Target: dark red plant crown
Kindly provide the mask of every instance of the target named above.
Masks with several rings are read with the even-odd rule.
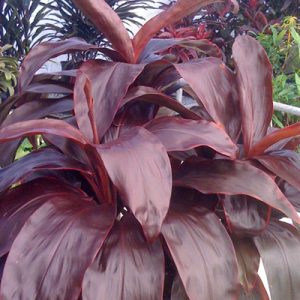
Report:
[[[203,6],[223,1],[205,0],[179,0],[172,6],[146,23],[132,40],[118,17],[103,0],[73,0],[105,35],[114,49],[96,47],[76,38],[40,44],[29,53],[21,68],[18,94],[0,106],[0,300],[54,299],[69,300],[170,299],[175,300],[270,299],[258,274],[259,263],[262,258],[267,275],[272,299],[298,299],[300,292],[299,254],[300,248],[299,224],[300,200],[299,154],[294,151],[300,131],[300,123],[280,130],[269,128],[273,112],[272,89],[272,67],[265,52],[256,40],[248,36],[239,36],[233,45],[234,72],[219,59],[211,56],[177,63],[159,54],[175,45],[198,49],[198,41],[183,39],[150,39],[163,27],[170,25]],[[76,70],[42,74],[35,74],[45,62],[64,53],[90,50],[100,52],[109,59],[87,60]],[[180,103],[174,96],[179,87],[198,105],[190,109]],[[16,150],[26,137],[32,145],[32,152],[15,161]],[[281,220],[285,217],[290,218],[292,225]],[[42,137],[43,145],[36,141]]]

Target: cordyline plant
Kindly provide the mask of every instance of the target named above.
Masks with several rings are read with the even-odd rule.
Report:
[[[0,178],[0,256],[1,300],[50,299],[193,299],[269,299],[258,274],[259,261],[262,256],[270,287],[272,299],[297,299],[300,292],[299,252],[300,240],[298,231],[300,204],[299,155],[292,150],[295,145],[294,137],[300,134],[300,123],[277,131],[268,129],[272,116],[272,68],[262,47],[250,36],[237,37],[233,50],[236,72],[232,72],[219,59],[211,57],[175,64],[156,54],[173,45],[180,44],[182,40],[150,40],[163,27],[175,22],[202,6],[217,2],[212,0],[179,0],[171,7],[146,23],[132,41],[116,14],[101,0],[74,0],[75,4],[106,34],[115,49],[101,49],[77,39],[45,43],[32,50],[22,65],[18,95],[1,105],[0,122],[1,161]],[[44,62],[63,53],[96,48],[111,57],[112,61],[93,60],[84,62],[78,71],[34,75]],[[172,98],[172,92],[178,88],[179,78],[199,103],[197,111],[189,110]],[[21,159],[14,161],[15,150],[26,136],[36,149]],[[40,148],[33,138],[41,134],[47,146]],[[289,217],[295,225],[282,222],[283,217]]]

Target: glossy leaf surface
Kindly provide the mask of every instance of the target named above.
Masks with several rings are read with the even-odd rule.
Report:
[[[214,123],[203,120],[195,121],[172,117],[162,117],[154,120],[146,125],[146,129],[147,129],[159,138],[163,145],[166,147],[167,151],[183,151],[192,149],[201,146],[207,146],[223,154],[232,158],[235,158],[237,149],[222,127],[219,126]]]
[[[107,206],[96,206],[88,199],[74,195],[54,197],[38,209],[29,219],[24,226],[13,244],[6,263],[1,284],[1,299],[5,300],[34,299],[63,299],[77,300],[80,294],[83,277],[86,270],[93,261],[97,253],[101,247],[114,222],[114,208]]]
[[[264,49],[255,39],[249,36],[238,36],[235,41],[232,49],[234,62],[235,62],[239,92],[239,96],[242,119],[242,125],[244,144],[246,154],[248,154],[252,146],[263,138],[266,134],[272,118],[273,110],[272,87],[272,66]]]
[[[270,224],[267,229],[263,234],[256,237],[254,239],[255,244],[262,258],[266,272],[270,288],[270,291],[272,300],[278,300],[285,299],[296,300],[299,298],[300,290],[300,278],[299,267],[297,263],[299,259],[300,243],[300,236],[298,231],[293,226],[283,222],[277,221]]]
[[[200,295],[205,299],[209,300],[230,299],[234,299],[236,294],[237,282],[237,265],[232,243],[223,226],[215,214],[203,208],[196,203],[183,201],[172,206],[164,223],[163,222],[162,233],[175,264],[188,296],[190,300],[198,300]],[[218,282],[218,288],[215,288],[213,282]]]
[[[145,239],[141,228],[133,216],[127,214],[121,219],[120,223],[115,224],[110,235],[103,246],[92,265],[90,266],[85,275],[83,285],[83,300],[91,300],[119,299],[130,300],[134,299],[157,300],[162,299],[164,279],[164,259],[162,247],[158,239],[154,243],[148,244]]]
[[[115,141],[99,146],[98,151],[102,158],[107,171],[112,181],[119,191],[122,199],[129,207],[142,226],[147,239],[151,239],[158,236],[163,221],[167,213],[169,206],[171,194],[172,182],[171,168],[166,149],[154,135],[142,128],[137,128],[129,131],[125,134]]]
[[[247,195],[259,200],[276,209],[281,211],[294,220],[299,223],[299,218],[294,207],[288,201],[274,182],[267,174],[245,162],[240,161],[220,160],[215,160],[211,161],[204,161],[196,163],[191,163],[184,166],[182,168],[174,177],[175,185],[194,188],[203,193],[216,193],[228,195]]]

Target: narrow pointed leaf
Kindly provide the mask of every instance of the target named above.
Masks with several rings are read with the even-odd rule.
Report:
[[[121,106],[122,101],[126,94],[130,85],[135,81],[139,74],[143,71],[144,65],[138,65],[122,63],[103,62],[89,61],[82,65],[79,71],[75,85],[74,104],[75,116],[80,129],[91,142],[98,143],[111,125],[115,115]]]
[[[232,243],[225,229],[216,215],[195,203],[184,201],[171,207],[166,219],[163,224],[162,233],[168,247],[186,291],[190,300],[198,300],[200,294],[205,299],[209,300],[230,299],[234,299],[238,282],[237,281],[237,264]],[[217,281],[219,288],[214,288]]]
[[[135,59],[137,60],[147,44],[152,37],[164,27],[175,23],[185,17],[197,11],[201,8],[205,6],[219,2],[224,2],[224,0],[178,0],[171,7],[157,15],[151,19],[140,29],[136,35],[133,40],[133,44],[135,53]]]
[[[247,195],[259,200],[272,207],[282,212],[287,216],[291,218],[299,224],[300,220],[295,209],[285,197],[269,175],[246,162],[241,161],[219,160],[213,160],[211,161],[204,161],[196,163],[190,163],[185,166],[183,166],[175,176],[174,181],[175,185],[194,188],[203,193],[221,194],[230,195]]]
[[[190,86],[213,120],[218,124],[223,126],[230,137],[235,141],[239,138],[241,123],[237,90],[234,73],[224,65],[220,60],[213,58],[206,58],[189,63],[175,64],[174,66],[181,76]]]
[[[139,224],[134,217],[127,214],[121,219],[120,223],[115,224],[110,235],[97,256],[94,262],[89,268],[84,276],[83,287],[83,300],[121,299],[128,300],[136,299],[151,300],[158,300],[162,299],[164,280],[164,255],[159,239],[149,245],[144,238],[143,233]]]
[[[160,233],[161,225],[168,211],[171,196],[172,180],[171,168],[166,149],[155,136],[148,131],[142,128],[136,128],[129,131],[118,139],[112,142],[97,147],[98,151],[104,163],[106,169],[112,181],[119,191],[122,199],[129,207],[142,226],[147,239],[153,239]]]
[[[297,123],[281,129],[271,133],[263,138],[263,139],[257,142],[252,148],[249,154],[249,156],[255,156],[263,154],[266,149],[267,149],[274,144],[282,140],[293,137],[296,137],[300,135],[300,123]]]
[[[21,180],[28,175],[36,170],[46,169],[49,170],[71,170],[80,172],[88,176],[92,175],[91,171],[85,165],[80,162],[68,157],[53,149],[49,148],[50,149],[46,148],[39,151],[30,154],[16,161],[10,165],[4,168],[0,169],[0,192],[1,192],[9,188],[12,184],[16,183]]]
[[[73,197],[67,196],[53,197],[37,210],[27,221],[13,244],[6,263],[1,284],[1,296],[3,300],[32,299],[40,299],[77,300],[81,291],[82,282],[85,271],[93,261],[97,253],[101,247],[114,222],[114,209],[109,206],[97,206],[87,199],[73,194]]]
[[[273,110],[272,87],[272,66],[264,49],[254,38],[246,35],[237,37],[233,46],[233,57],[236,67],[242,121],[242,127],[245,151],[248,154],[252,146],[263,138],[266,134],[272,118]]]
[[[85,51],[98,48],[97,46],[86,43],[84,40],[76,38],[66,39],[67,40],[58,41],[52,42],[54,41],[46,42],[42,43],[32,49],[26,57],[23,62],[21,66],[18,82],[19,87],[19,91],[23,91],[26,89],[33,78],[34,74],[50,59],[66,53],[77,51]]]
[[[118,15],[109,5],[106,1],[102,0],[72,0],[79,9],[88,17],[90,21],[94,23],[98,30],[103,33],[106,37],[112,44],[115,50],[128,62],[133,62],[134,56],[133,48],[131,40],[126,29]]]
[[[207,146],[225,155],[235,159],[237,149],[229,137],[224,130],[224,129],[214,123],[203,120],[195,121],[172,117],[163,117],[155,119],[146,125],[145,128],[147,129],[159,138],[162,144],[166,147],[167,151],[186,151],[201,146]]]
[[[254,238],[255,244],[262,258],[266,272],[272,300],[280,300],[284,299],[295,300],[299,299],[300,289],[300,278],[299,267],[300,235],[294,226],[279,221],[270,223],[270,224],[264,233]]]

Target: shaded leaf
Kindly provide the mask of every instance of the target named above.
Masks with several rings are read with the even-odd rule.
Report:
[[[188,296],[190,300],[198,300],[200,294],[203,299],[211,300],[228,299],[233,299],[236,297],[237,281],[237,265],[233,247],[231,240],[222,224],[216,215],[202,207],[196,202],[183,201],[173,205],[170,209],[166,219],[163,224],[162,233],[175,264]],[[218,282],[218,288],[215,288],[215,282]]]
[[[262,258],[266,272],[272,300],[280,300],[284,299],[295,300],[299,299],[300,289],[300,277],[298,261],[299,260],[300,242],[300,237],[299,233],[294,226],[278,221],[273,221],[264,233],[254,238],[255,244]]]
[[[106,169],[112,181],[119,191],[122,199],[129,207],[142,226],[147,239],[153,239],[160,233],[161,225],[168,211],[171,196],[172,180],[171,168],[166,149],[155,136],[148,131],[142,128],[135,128],[127,132],[118,139],[109,143],[97,147],[98,151],[103,160]]]
[[[133,299],[158,300],[162,299],[164,279],[164,257],[162,248],[159,239],[149,245],[145,239],[139,224],[132,215],[126,214],[122,218],[120,222],[115,224],[110,235],[97,256],[94,262],[87,271],[84,277],[83,286],[83,300],[118,299],[131,300]]]
[[[267,292],[262,281],[258,276],[257,279],[254,289],[250,292],[249,293],[245,292],[242,288],[240,289],[239,300],[269,300],[269,297]]]
[[[171,300],[189,300],[189,299],[186,293],[182,282],[178,274],[177,274],[173,282],[171,294]]]
[[[244,161],[237,161],[223,160],[218,160],[194,162],[184,165],[174,177],[174,185],[194,188],[203,193],[207,193],[231,195],[247,195],[259,200],[272,207],[283,212],[287,216],[299,223],[299,218],[295,209],[285,197],[272,179],[266,173]]]
[[[237,148],[223,129],[214,123],[203,120],[195,121],[172,117],[163,117],[155,119],[146,125],[145,128],[147,129],[159,138],[162,144],[166,147],[167,151],[183,151],[192,149],[201,146],[207,146],[224,155],[234,158],[236,157]]]
[[[13,244],[6,263],[1,284],[1,295],[3,300],[26,299],[72,299],[77,300],[81,291],[81,285],[85,271],[93,261],[97,253],[101,247],[114,222],[114,209],[108,205],[97,206],[88,199],[72,194],[67,196],[53,197],[37,210],[27,221]]]
[[[245,151],[248,154],[252,146],[263,138],[267,134],[267,130],[271,122],[273,113],[272,84],[272,66],[264,49],[255,39],[249,36],[240,36],[235,39],[232,50],[237,74],[237,79],[239,91],[239,97],[242,120],[242,127]]]

